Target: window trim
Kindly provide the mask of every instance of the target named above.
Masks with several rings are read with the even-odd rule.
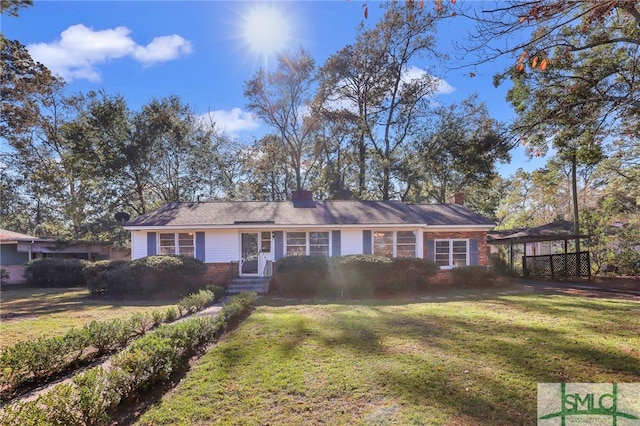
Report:
[[[175,253],[165,255],[182,255],[187,256],[196,257],[196,232],[189,231],[187,232],[181,232],[159,232],[157,239],[157,252],[159,255],[163,255],[161,241],[163,241],[161,236],[164,235],[173,234],[174,240],[174,244],[173,246]],[[187,234],[191,235],[192,246],[182,246],[184,247],[188,247],[192,249],[192,254],[186,254],[180,253],[180,234]]]
[[[400,229],[396,230],[390,229],[373,229],[371,237],[371,253],[376,256],[375,250],[375,246],[376,232],[392,232],[392,256],[393,258],[397,257],[398,249],[398,232],[409,232],[413,233],[414,237],[414,253],[412,257],[418,257],[418,242],[420,237],[418,231],[414,229]]]
[[[437,243],[444,241],[449,242],[449,264],[445,266],[446,265],[439,265],[441,269],[452,269],[456,267],[453,261],[453,242],[458,241],[465,241],[465,266],[470,266],[470,239],[460,238],[439,238],[434,240],[434,260],[437,264]]]
[[[310,256],[311,244],[311,240],[310,233],[322,233],[327,234],[328,246],[328,252],[327,256],[330,257],[332,253],[332,230],[315,230],[311,231],[293,230],[288,230],[284,232],[283,240],[284,250],[284,256],[293,256],[299,254],[290,254],[288,248],[287,238],[289,233],[305,233],[305,255]]]

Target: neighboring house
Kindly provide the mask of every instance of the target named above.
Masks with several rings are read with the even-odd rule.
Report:
[[[95,242],[71,242],[48,238],[41,238],[11,231],[0,228],[0,265],[2,269],[6,269],[9,275],[8,284],[17,284],[25,281],[24,272],[24,264],[31,260],[39,258],[52,257],[76,258],[90,260],[113,259],[129,259],[129,249],[115,249],[110,244]]]
[[[415,257],[432,259],[444,269],[467,265],[488,265],[486,238],[488,231],[494,227],[494,223],[459,204],[439,205],[406,204],[399,201],[313,201],[309,191],[298,191],[292,195],[292,201],[232,201],[171,203],[153,212],[139,217],[125,224],[125,229],[131,231],[132,260],[156,254],[182,254],[196,257],[208,264],[215,281],[224,282],[236,277],[263,277],[272,275],[273,263],[287,255],[312,255],[333,256],[355,254],[374,254],[392,257]]]

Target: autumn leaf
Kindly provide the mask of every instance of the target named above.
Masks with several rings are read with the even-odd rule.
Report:
[[[469,76],[473,78],[474,76],[475,78],[476,74],[472,72],[471,73],[470,71]]]
[[[548,66],[550,61],[548,59],[544,59],[541,63],[540,66],[540,70],[545,71],[547,67]]]
[[[452,5],[453,4],[456,4],[456,0],[451,0]]]
[[[419,5],[420,9],[423,9],[424,7],[424,0],[421,0]]]
[[[519,22],[519,23],[523,23],[526,19],[526,18],[525,16],[521,16]]]
[[[517,70],[521,72],[524,70],[524,65],[523,63],[519,63],[517,67]]]
[[[537,56],[533,59],[531,67],[534,68],[537,66],[538,61],[538,57]]]
[[[362,4],[364,5],[362,6],[364,10],[364,18],[367,19],[368,19],[368,8],[366,4]]]
[[[451,16],[454,17],[457,15],[455,11],[451,13]]]

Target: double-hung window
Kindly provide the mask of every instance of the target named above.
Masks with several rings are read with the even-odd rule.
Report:
[[[318,256],[330,256],[330,239],[329,232],[286,232],[286,255],[289,256],[303,255]]]
[[[416,231],[373,231],[373,254],[381,256],[392,257],[416,257]]]
[[[164,255],[184,255],[193,257],[195,254],[194,233],[159,233],[159,241],[160,247],[159,254]]]
[[[435,240],[435,261],[440,267],[447,268],[466,266],[469,264],[469,255],[468,240]]]

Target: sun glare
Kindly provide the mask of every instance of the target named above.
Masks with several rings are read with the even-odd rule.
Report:
[[[259,56],[266,64],[271,57],[286,47],[291,38],[291,25],[288,18],[279,10],[273,6],[263,5],[259,5],[246,12],[242,26],[244,40],[253,54]]]

